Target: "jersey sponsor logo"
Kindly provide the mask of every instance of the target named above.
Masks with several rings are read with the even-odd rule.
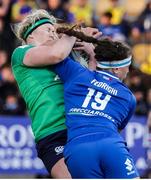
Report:
[[[92,110],[81,108],[71,108],[68,114],[69,115],[77,115],[92,116],[100,116],[108,119],[114,122],[115,120],[109,115],[103,112],[99,111]]]
[[[60,80],[60,78],[57,74],[54,79],[54,81]]]
[[[63,153],[64,147],[65,146],[56,146],[58,147],[54,147],[56,148],[54,149],[56,153],[56,155],[58,155],[62,153]]]
[[[136,172],[135,171],[133,168],[133,165],[131,160],[127,158],[124,164],[126,165],[126,168],[128,172],[127,171],[127,175],[130,175]]]

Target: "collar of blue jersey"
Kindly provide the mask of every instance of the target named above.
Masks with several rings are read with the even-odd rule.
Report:
[[[102,61],[98,62],[97,60],[97,67],[106,69],[113,68],[117,68],[129,66],[131,64],[131,60],[132,56],[129,56],[129,57],[122,60],[116,60],[111,62],[107,61]]]
[[[120,79],[111,72],[107,71],[102,70],[104,71],[95,71],[104,75],[106,75],[112,78],[119,80]]]

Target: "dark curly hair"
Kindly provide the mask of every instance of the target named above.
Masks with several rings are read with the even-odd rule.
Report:
[[[131,50],[129,46],[122,42],[117,41],[113,41],[109,39],[103,39],[99,41],[96,46],[94,50],[95,54],[95,59],[96,57],[97,61],[112,61],[116,60],[116,61],[125,59],[126,58],[130,56],[131,54]]]
[[[129,46],[122,42],[116,41],[114,41],[110,39],[104,39],[98,40],[90,36],[86,36],[83,32],[81,32],[75,28],[76,26],[76,25],[74,26],[62,26],[57,28],[57,33],[62,33],[67,34],[67,35],[76,37],[81,40],[86,42],[93,43],[95,46],[94,53],[95,51],[95,57],[97,61],[112,61],[116,60],[116,61],[124,59],[130,56],[131,54],[131,50]]]

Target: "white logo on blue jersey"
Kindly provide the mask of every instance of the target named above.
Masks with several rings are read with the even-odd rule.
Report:
[[[126,169],[128,170],[127,175],[130,175],[136,172],[135,171],[133,168],[133,164],[131,160],[127,158],[124,164],[126,165]]]
[[[97,87],[104,89],[109,93],[116,96],[118,92],[118,90],[110,86],[106,83],[104,82],[98,81],[95,79],[94,78],[91,82],[91,84],[92,84]]]
[[[100,116],[108,119],[114,122],[115,120],[109,115],[103,112],[99,111],[92,110],[83,108],[71,108],[69,111],[68,115],[77,115],[92,116]]]
[[[127,170],[131,171],[133,168],[131,160],[130,160],[127,158],[125,162],[125,165],[127,165],[126,168]]]

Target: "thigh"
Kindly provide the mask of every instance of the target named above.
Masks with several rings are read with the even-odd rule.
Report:
[[[56,162],[56,164],[52,167],[51,172],[51,176],[56,179],[67,179],[71,178],[71,176],[64,161],[64,158],[61,158],[60,160]]]
[[[106,147],[107,148],[103,148],[102,156],[100,158],[101,166],[103,170],[104,178],[109,178],[107,179],[113,178],[117,179],[118,178],[134,178],[139,177],[139,175],[134,164],[134,163],[133,159],[128,150],[124,142],[117,141],[112,139],[108,139],[108,141],[104,141],[104,147]],[[103,147],[103,144],[102,145]]]
[[[63,158],[63,154],[64,146],[66,143],[67,138],[67,134],[66,130],[63,130],[50,135],[42,139],[36,144],[36,148],[37,150],[38,156],[43,162],[48,172],[50,173],[53,167],[57,162]]]

